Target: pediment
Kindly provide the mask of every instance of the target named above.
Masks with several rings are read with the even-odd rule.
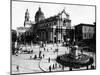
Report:
[[[69,15],[64,11],[63,10],[61,14],[62,20],[64,18],[69,19]]]
[[[64,13],[62,13],[62,18],[67,18],[67,15]]]

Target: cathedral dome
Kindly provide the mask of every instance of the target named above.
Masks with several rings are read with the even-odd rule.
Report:
[[[44,20],[45,16],[44,18],[44,13],[42,12],[40,6],[39,8],[35,15],[35,22],[40,22],[38,21]]]

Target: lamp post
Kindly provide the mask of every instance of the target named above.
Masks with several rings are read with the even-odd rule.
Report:
[[[75,46],[75,30],[74,28],[74,34],[73,43]]]
[[[37,39],[37,43],[39,39],[39,38],[38,34],[36,37]]]
[[[78,56],[78,45],[73,46],[76,48],[75,52],[75,56]]]
[[[67,40],[69,44],[70,38],[67,39]]]
[[[55,51],[57,54],[58,57],[58,43],[56,44],[57,48],[56,47]]]
[[[69,44],[70,38],[67,38],[67,44],[69,47]]]
[[[67,44],[68,45],[67,49],[69,52],[69,44],[70,38],[68,38],[67,41],[66,45]],[[66,50],[65,53],[66,55]]]

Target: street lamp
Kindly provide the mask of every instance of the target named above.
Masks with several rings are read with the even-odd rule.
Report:
[[[66,44],[68,52],[69,52],[69,47],[70,49],[69,44],[70,38],[67,38],[66,40]],[[66,55],[66,50],[65,53]]]
[[[67,39],[69,45],[70,38]]]
[[[68,37],[66,42],[67,46],[69,46],[70,37],[69,39]]]
[[[38,42],[39,36],[37,35],[36,37]]]
[[[73,45],[75,45],[76,38],[74,37],[76,37],[75,32],[75,28],[74,30],[74,36],[73,41]]]

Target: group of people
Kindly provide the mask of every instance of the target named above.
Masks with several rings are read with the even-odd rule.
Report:
[[[49,72],[50,72],[56,69],[60,69],[64,70],[64,66],[56,63],[55,63],[51,65],[49,65]]]
[[[36,54],[35,53],[34,58],[31,54],[29,58],[31,59],[35,59],[40,58],[41,59],[45,57],[45,54],[40,50],[38,55]],[[45,47],[44,45],[43,50],[49,52],[49,50],[52,50],[55,54],[56,49],[55,48],[54,52],[52,47],[46,48],[46,45]],[[51,71],[51,69],[57,69],[57,63],[54,64],[49,66],[49,71]],[[16,69],[18,72],[19,70],[19,66],[17,64]],[[48,61],[49,64],[51,60],[51,59],[49,56]],[[59,68],[61,68],[61,65],[59,65]]]

